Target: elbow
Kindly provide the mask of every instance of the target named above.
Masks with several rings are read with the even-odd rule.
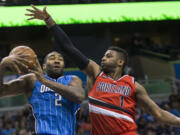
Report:
[[[163,122],[163,118],[164,120],[163,115],[163,114],[162,110],[158,110],[155,114],[154,117],[155,115],[156,120],[161,121],[159,122]]]

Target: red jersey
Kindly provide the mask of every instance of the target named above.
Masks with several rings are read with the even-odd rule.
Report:
[[[114,80],[106,75],[103,71],[97,78],[92,88],[89,92],[89,98],[100,101],[112,104],[122,108],[126,110],[131,113],[131,115],[123,111],[115,109],[112,109],[108,107],[89,102],[89,108],[91,124],[92,126],[91,135],[137,135],[136,133],[137,127],[135,121],[135,107],[136,103],[135,94],[135,85],[134,78],[128,75],[125,75],[118,79],[119,80]]]

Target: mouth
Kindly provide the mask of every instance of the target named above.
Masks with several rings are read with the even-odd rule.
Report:
[[[104,66],[106,64],[103,62],[101,62],[101,66]]]
[[[62,69],[62,67],[58,65],[52,66],[56,69]]]

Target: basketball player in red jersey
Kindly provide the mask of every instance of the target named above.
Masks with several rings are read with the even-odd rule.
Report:
[[[60,27],[56,25],[56,24],[50,15],[46,12],[46,7],[42,10],[32,6],[33,9],[26,9],[31,13],[26,15],[32,17],[28,20],[35,19],[39,19],[44,21],[49,29],[53,35],[55,39],[63,51],[72,58],[72,59],[83,72],[85,72],[88,78],[89,92],[89,108],[91,124],[92,126],[91,135],[137,135],[136,131],[137,127],[135,121],[135,105],[137,104],[146,111],[154,116],[156,120],[162,123],[174,126],[180,126],[180,118],[179,118],[164,110],[163,110],[157,105],[155,103],[148,95],[144,87],[137,82],[135,82],[133,77],[128,75],[123,75],[123,69],[127,62],[127,55],[126,51],[120,48],[116,47],[109,47],[105,53],[102,59],[101,66],[92,60],[90,60],[79,51],[72,43],[68,37]]]

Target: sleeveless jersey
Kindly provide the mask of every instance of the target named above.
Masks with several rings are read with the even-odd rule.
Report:
[[[90,118],[92,126],[91,135],[127,135],[125,134],[132,135],[136,135],[137,125],[136,127],[135,118],[135,107],[136,103],[135,94],[135,85],[134,78],[128,75],[123,75],[120,79],[116,80],[114,80],[106,75],[106,74],[102,72],[97,78],[92,88],[89,92],[89,98],[95,100],[112,104],[122,108],[131,113],[129,114],[127,113],[122,111],[105,106],[89,102],[89,106]]]
[[[53,90],[40,83],[37,79],[31,96],[29,99],[29,104],[31,105],[35,119],[35,130],[36,134],[41,135],[74,135],[75,133],[76,119],[76,113],[80,106],[77,104],[63,97],[57,93]],[[66,85],[68,85],[71,80],[72,80],[72,76],[68,75],[67,76],[63,76],[57,79],[58,84],[59,83]],[[52,81],[56,81],[56,80],[51,78],[47,76],[44,76],[48,79]]]

